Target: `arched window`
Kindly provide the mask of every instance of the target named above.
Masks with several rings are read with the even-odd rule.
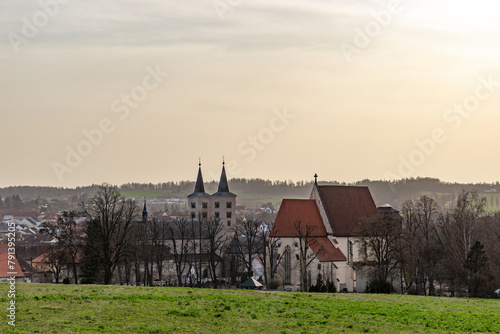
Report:
[[[285,250],[284,259],[284,267],[285,271],[284,284],[291,284],[291,251],[289,246],[286,246]]]

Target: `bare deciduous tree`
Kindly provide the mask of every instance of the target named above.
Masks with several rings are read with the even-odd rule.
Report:
[[[214,288],[218,287],[218,280],[217,269],[219,265],[222,261],[223,252],[223,248],[227,245],[228,241],[228,237],[224,233],[224,225],[220,219],[211,219],[202,221],[203,226],[202,230],[205,236],[205,249],[209,265],[212,282]]]
[[[274,229],[270,226],[266,226],[266,227],[262,232],[262,237],[264,241],[263,253],[259,256],[263,264],[264,268],[264,280],[265,286],[269,289],[269,285],[270,281],[274,280],[276,276],[279,266],[283,258],[284,253],[280,254],[278,250],[282,240],[278,237],[279,233],[278,229]]]
[[[88,204],[82,205],[82,209],[87,219],[88,227],[86,231],[89,243],[88,246],[93,250],[92,254],[97,257],[103,271],[103,280],[104,284],[110,284],[115,270],[117,266],[122,258],[124,250],[129,240],[129,233],[131,229],[133,221],[138,217],[138,208],[134,202],[123,198],[114,186],[106,185],[102,185],[96,195],[90,199]]]
[[[53,273],[55,282],[56,284],[60,282],[60,277],[62,272],[68,261],[67,255],[61,247],[53,246],[48,252],[43,262],[48,265]]]
[[[78,226],[75,220],[77,214],[73,211],[69,212],[65,211],[58,219],[56,224],[46,223],[43,225],[45,233],[57,239],[57,245],[55,246],[61,254],[57,255],[53,254],[52,255],[59,259],[59,265],[65,265],[71,268],[75,284],[78,284],[78,265],[80,252],[82,251],[82,244],[83,242],[81,226]]]
[[[169,245],[170,252],[173,256],[176,272],[179,287],[184,285],[183,278],[183,274],[188,267],[189,264],[188,259],[192,242],[192,230],[188,221],[182,219],[169,222],[166,228],[166,235]]]
[[[478,239],[480,218],[485,213],[486,200],[476,192],[463,191],[459,196],[456,204],[454,208],[439,215],[439,239],[443,247],[444,257],[440,265],[442,277],[447,283],[453,297],[459,285],[465,285],[467,276],[464,266],[467,256],[474,241]]]
[[[404,245],[401,238],[402,233],[401,220],[396,219],[391,215],[380,214],[374,217],[367,218],[359,227],[356,240],[360,248],[360,256],[365,265],[371,266],[373,270],[373,279],[379,281],[387,281],[392,273],[399,267],[401,257],[402,249]]]
[[[299,255],[299,269],[301,281],[301,291],[308,291],[309,287],[311,283],[309,280],[308,269],[310,265],[317,257],[317,256],[321,250],[317,253],[310,251],[310,247],[317,243],[317,238],[313,236],[314,232],[317,227],[313,225],[305,223],[305,224],[300,221],[294,222],[294,229],[295,235],[298,240]]]
[[[253,260],[263,253],[263,246],[262,237],[260,229],[261,224],[262,223],[256,220],[251,219],[238,222],[233,229],[238,250],[238,254],[247,269],[248,277],[253,277]]]
[[[164,243],[167,238],[168,233],[168,229],[166,224],[154,217],[148,222],[151,238],[152,258],[156,266],[157,271],[158,275],[158,280],[162,281],[163,277],[163,262],[167,256],[168,250]]]
[[[437,222],[438,208],[435,200],[427,196],[423,196],[416,200],[412,200],[406,201],[403,205],[402,213],[404,218],[403,235],[405,242],[406,248],[401,259],[401,265],[407,290],[413,282],[415,285],[417,294],[427,294],[427,286],[430,295],[434,295],[434,281],[436,274],[436,266],[440,259],[442,254],[442,247],[438,241],[437,228]]]

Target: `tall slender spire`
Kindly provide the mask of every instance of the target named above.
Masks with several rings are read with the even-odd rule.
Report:
[[[218,192],[229,192],[229,188],[226,174],[225,169],[225,163],[223,159],[223,166],[220,180],[218,188]]]
[[[201,169],[201,160],[200,158],[198,174],[196,183],[194,193],[203,193],[205,192],[203,180]]]
[[[148,218],[148,214],[146,202],[146,198],[144,196],[144,205],[142,213],[142,216],[143,222],[147,222]]]
[[[314,176],[315,180],[315,186],[319,185],[317,183],[317,178],[318,176],[316,172]]]

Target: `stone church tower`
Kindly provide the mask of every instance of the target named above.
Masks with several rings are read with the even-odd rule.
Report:
[[[202,174],[201,169],[201,163],[200,161],[197,179],[194,191],[192,194],[188,195],[188,208],[190,215],[192,219],[206,220],[211,218],[211,199],[210,195],[205,192]]]
[[[236,195],[230,192],[226,175],[224,163],[223,161],[223,166],[217,192],[211,195],[212,203],[212,211],[215,218],[219,218],[225,227],[230,227],[235,225],[236,219],[235,215],[236,207]]]
[[[236,195],[230,192],[225,169],[225,164],[223,161],[223,166],[217,192],[212,195],[210,195],[205,192],[200,162],[199,167],[198,174],[194,192],[188,196],[188,208],[191,218],[199,220],[216,219],[220,219],[220,220],[226,228],[234,225],[236,221],[235,210],[236,212]]]

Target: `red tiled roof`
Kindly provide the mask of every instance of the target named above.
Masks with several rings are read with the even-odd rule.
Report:
[[[49,252],[45,252],[31,261],[33,263],[44,263],[48,262],[49,254]]]
[[[15,276],[18,277],[23,277],[25,276],[20,265],[19,264],[16,258],[14,256],[14,259],[9,261],[14,262],[14,264],[15,268],[13,269],[9,268],[9,263],[8,254],[0,254],[0,277],[3,278],[13,276],[13,275],[7,273],[12,272],[16,272]]]
[[[0,254],[3,254],[8,253],[8,244],[0,244]]]
[[[359,222],[366,217],[377,215],[378,211],[368,187],[344,186],[318,186],[319,193],[335,236],[353,236],[357,229]]]
[[[50,251],[48,251],[40,255],[31,261],[33,263],[46,263],[50,262]],[[75,262],[78,264],[82,262],[83,258],[83,251],[81,250],[79,250],[76,255]]]
[[[11,215],[15,217],[30,217],[35,218],[39,215],[37,211],[23,210],[11,210],[7,212],[6,215]]]
[[[334,247],[334,246],[327,237],[319,237],[313,239],[309,244],[312,251],[316,254],[319,261],[322,262],[339,262],[346,261],[346,257],[341,251],[340,249]]]
[[[294,224],[300,221],[303,227],[310,225],[316,226],[310,236],[319,236],[324,237],[327,233],[322,220],[316,204],[314,200],[283,199],[273,227],[274,236],[279,237],[296,237],[297,233]]]

